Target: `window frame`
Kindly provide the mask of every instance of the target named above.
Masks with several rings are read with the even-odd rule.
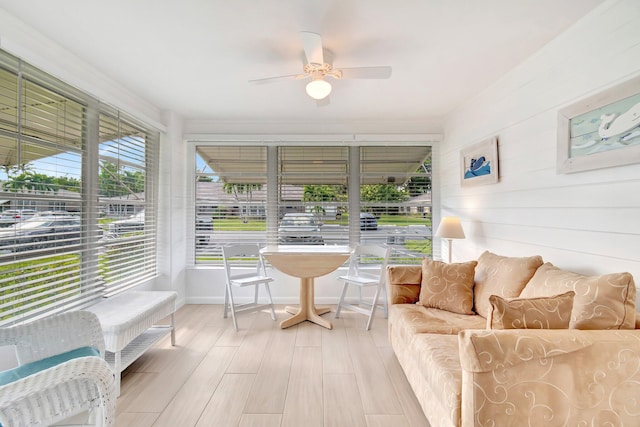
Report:
[[[187,227],[189,231],[187,242],[187,266],[193,268],[216,268],[221,266],[214,264],[196,264],[195,237],[194,226],[195,228],[196,182],[196,151],[198,146],[247,146],[256,145],[272,151],[267,160],[267,187],[277,188],[278,182],[279,159],[277,155],[279,147],[296,146],[328,146],[347,147],[350,158],[358,167],[349,167],[349,180],[360,179],[360,148],[365,147],[428,147],[431,151],[431,162],[434,157],[434,147],[442,136],[435,134],[366,136],[321,135],[300,137],[296,135],[273,135],[268,138],[257,140],[250,136],[236,135],[214,136],[201,135],[185,135],[185,140],[188,146],[187,163],[189,205]],[[271,191],[267,196],[267,229],[266,244],[278,244],[277,233],[279,218],[278,192]],[[349,229],[348,244],[353,245],[360,242],[361,235],[359,215],[349,220],[348,231]],[[360,199],[359,186],[349,186],[349,210],[358,212],[360,208]],[[433,201],[428,205],[430,217],[433,221]],[[428,227],[429,240],[432,240],[432,229]],[[415,257],[414,263],[418,263],[423,257]],[[431,256],[435,255],[436,248],[432,248]],[[433,177],[433,172],[428,176]],[[356,201],[354,195],[358,196]]]
[[[145,223],[143,250],[145,261],[140,269],[145,274],[129,275],[126,281],[110,287],[105,282],[103,249],[105,245],[100,227],[100,207],[105,201],[100,196],[100,186],[98,176],[101,139],[99,117],[104,114],[116,115],[118,129],[135,126],[143,135],[145,195],[143,203],[149,218],[157,218],[157,199],[159,172],[160,130],[61,81],[47,73],[0,49],[0,70],[5,73],[9,83],[14,75],[16,83],[3,85],[0,100],[5,109],[2,118],[6,120],[15,117],[15,128],[8,127],[14,122],[5,121],[5,126],[0,129],[0,138],[5,138],[6,148],[15,142],[17,153],[21,153],[25,144],[46,163],[35,166],[35,172],[48,176],[56,167],[65,168],[64,161],[54,159],[59,155],[65,156],[72,151],[68,165],[75,167],[72,176],[79,181],[76,195],[66,196],[58,190],[43,190],[41,195],[27,194],[24,189],[13,192],[3,188],[1,192],[9,207],[28,208],[38,206],[42,211],[46,205],[54,211],[71,204],[75,210],[74,220],[79,222],[79,236],[68,243],[37,246],[31,243],[26,252],[16,252],[12,249],[1,257],[0,266],[5,273],[0,279],[0,326],[24,322],[72,309],[82,309],[102,299],[146,282],[158,276],[158,253],[156,241],[156,220]],[[82,107],[71,111],[74,127],[67,127],[67,118],[55,114],[71,101]],[[48,102],[25,98],[23,86],[33,85],[34,95],[51,94],[56,97]],[[23,133],[22,124],[33,109],[33,127],[25,128],[30,134]],[[70,267],[64,270],[54,258],[68,258]],[[49,232],[53,239],[61,239],[67,234],[54,230]],[[12,271],[16,272],[23,285],[8,277]],[[131,138],[121,133],[117,138]],[[5,183],[10,180],[11,175],[7,174]],[[18,165],[21,155],[16,154]],[[17,228],[12,236],[18,237]],[[60,211],[48,215],[61,215]],[[118,264],[113,270],[122,269]]]

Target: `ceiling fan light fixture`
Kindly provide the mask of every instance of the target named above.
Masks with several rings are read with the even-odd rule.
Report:
[[[332,89],[330,83],[326,81],[322,78],[314,79],[306,85],[306,91],[309,96],[317,100],[325,99],[330,93]]]

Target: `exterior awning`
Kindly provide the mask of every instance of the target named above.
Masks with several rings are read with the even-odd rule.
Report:
[[[348,172],[348,146],[290,146],[279,147],[279,176],[281,184],[297,185],[312,184],[343,184]],[[431,146],[365,146],[361,151],[360,167],[361,183],[366,184],[382,184],[393,183],[402,184],[417,172],[425,161],[431,154]],[[267,173],[266,146],[231,145],[212,146],[202,145],[197,147],[197,153],[221,181],[229,183],[264,183]]]

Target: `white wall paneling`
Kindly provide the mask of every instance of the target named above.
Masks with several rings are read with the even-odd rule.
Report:
[[[274,135],[281,134],[320,135],[324,134],[439,135],[444,130],[444,141],[434,138],[433,215],[434,227],[444,215],[460,215],[468,239],[453,241],[453,260],[473,259],[486,249],[503,254],[523,255],[539,254],[558,266],[589,274],[628,270],[640,281],[640,164],[564,175],[556,173],[557,113],[562,108],[640,74],[640,0],[608,0],[491,86],[451,112],[442,126],[438,120],[397,122],[372,121],[333,123],[316,122],[266,123],[219,122],[215,117],[183,123],[179,117],[161,111],[105,77],[101,73],[0,9],[0,46],[68,82],[162,129],[166,134],[163,140],[160,207],[169,211],[160,217],[159,242],[162,247],[159,261],[162,274],[155,287],[177,289],[185,302],[222,302],[224,277],[222,269],[193,269],[186,267],[191,243],[185,238],[189,223],[191,195],[190,182],[192,160],[182,141],[186,134]],[[461,148],[493,136],[499,139],[500,181],[495,185],[461,188],[459,156]],[[274,270],[278,282],[272,287],[277,302],[295,302],[298,294],[297,279],[285,277]],[[339,283],[331,275],[319,279],[316,293],[320,302],[337,302]],[[443,247],[434,242],[434,255],[438,258]]]
[[[560,267],[589,275],[629,270],[640,283],[640,164],[568,174],[556,173],[557,113],[563,107],[640,74],[640,2],[632,0],[612,0],[604,3],[493,85],[451,113],[444,123],[445,138],[440,150],[440,171],[442,215],[460,215],[468,238],[454,243],[453,258],[458,261],[475,258],[485,249],[499,254],[523,256],[537,254]],[[457,162],[460,149],[496,134],[499,140],[500,180],[496,185],[461,188]]]

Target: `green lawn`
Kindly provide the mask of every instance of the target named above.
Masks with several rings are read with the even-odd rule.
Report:
[[[245,222],[239,218],[214,218],[214,224],[213,222],[214,229],[218,230],[227,231],[266,231],[266,220],[262,219],[250,219]]]
[[[432,240],[430,239],[428,240],[407,240],[404,244],[405,248],[413,252],[420,253],[427,255],[432,255]]]
[[[216,230],[240,232],[245,231],[257,231],[262,232],[266,231],[266,221],[263,219],[249,219],[246,223],[237,218],[214,218],[214,229]],[[410,225],[423,225],[429,227],[431,226],[431,217],[422,217],[422,215],[417,214],[413,215],[382,215],[378,220],[378,226],[395,225],[399,227]],[[395,262],[400,263],[416,263],[420,258],[420,254],[431,258],[432,252],[432,239],[426,239],[414,240],[409,238],[401,245],[408,251],[419,257],[415,257],[404,259],[396,259]],[[197,255],[197,261],[200,263],[214,263],[221,262],[222,258],[220,256],[204,255]],[[348,214],[343,214],[341,218],[336,220],[323,220],[324,224],[348,226]]]
[[[25,311],[49,304],[51,299],[71,296],[80,291],[80,256],[75,254],[59,255],[35,260],[17,261],[0,266],[0,306],[7,307],[4,309],[0,308],[0,320],[6,320],[11,317],[19,315],[20,311],[19,307],[25,306]],[[17,310],[13,314],[7,315],[8,310]],[[44,279],[49,279],[48,283],[40,283]]]
[[[238,218],[214,218],[214,229],[224,231],[266,231],[266,220],[250,218],[245,222]],[[395,225],[399,226],[412,225],[420,225],[431,226],[431,216],[424,218],[420,214],[404,215],[391,215],[385,214],[378,217],[378,225]],[[343,214],[340,219],[332,220],[323,220],[323,224],[341,225],[348,226],[348,214]]]

